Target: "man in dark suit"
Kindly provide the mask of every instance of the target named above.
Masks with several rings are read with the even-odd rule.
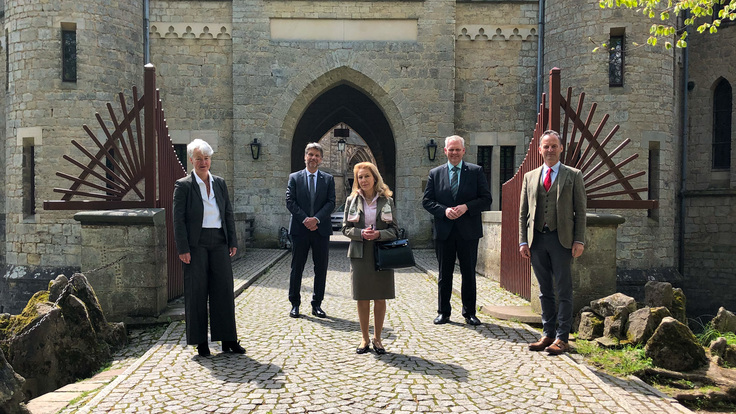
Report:
[[[487,181],[480,166],[462,161],[465,151],[464,138],[456,135],[445,138],[444,152],[449,162],[430,171],[423,199],[423,207],[434,216],[433,236],[435,240],[435,249],[439,264],[438,293],[438,315],[434,321],[435,325],[449,322],[451,311],[452,281],[456,257],[459,261],[462,278],[461,293],[463,306],[462,314],[469,325],[477,325],[481,323],[476,316],[476,276],[475,272],[479,240],[483,235],[481,216],[482,211],[489,210],[492,200]]]
[[[326,317],[326,313],[322,310],[321,305],[324,297],[329,250],[329,240],[332,233],[331,216],[335,206],[335,184],[332,176],[318,169],[323,157],[323,149],[319,143],[309,143],[305,149],[305,169],[290,174],[286,194],[286,205],[291,214],[289,231],[292,241],[292,255],[289,296],[292,307],[289,316],[299,318],[300,294],[302,275],[310,248],[311,247],[315,274],[313,295],[311,303],[313,315],[322,318]]]
[[[183,261],[186,332],[187,344],[196,345],[200,356],[210,356],[207,334],[208,298],[210,317],[211,341],[222,341],[223,352],[246,353],[237,341],[234,307],[233,275],[230,258],[238,252],[233,211],[224,179],[209,173],[213,151],[208,143],[197,138],[187,146],[188,157],[194,168],[191,174],[175,182],[173,206],[173,218],[175,241],[180,260]]]
[[[582,171],[563,165],[560,161],[563,145],[558,133],[549,129],[540,137],[539,153],[543,156],[544,165],[525,174],[520,198],[519,229],[520,253],[524,258],[531,259],[531,264],[539,284],[542,312],[543,336],[539,341],[528,345],[531,351],[545,351],[553,355],[561,354],[569,350],[568,341],[573,317],[571,265],[573,259],[583,254],[586,223],[586,195]],[[558,306],[555,302],[555,285]]]

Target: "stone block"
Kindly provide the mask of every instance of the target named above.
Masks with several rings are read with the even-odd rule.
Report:
[[[592,340],[603,335],[604,329],[604,320],[593,312],[582,312],[581,315],[577,336],[578,339],[588,340]]]
[[[594,312],[603,317],[613,316],[620,312],[620,308],[626,308],[628,311],[627,315],[635,311],[637,307],[634,299],[621,293],[614,293],[614,294],[591,302],[590,305]]]
[[[136,209],[78,213],[75,218],[82,222],[82,235],[84,247],[82,254],[82,266],[96,292],[101,306],[110,321],[121,321],[127,316],[158,316],[166,307],[168,277],[167,272],[164,209]],[[107,234],[113,234],[117,236],[124,234],[129,236],[117,238],[115,243],[104,243]],[[93,271],[86,269],[99,269]]]
[[[675,371],[689,371],[701,367],[707,363],[707,359],[704,350],[688,327],[675,319],[671,317],[665,317],[657,328],[652,336],[648,341],[645,347],[645,355],[650,358],[655,366]]]
[[[712,321],[712,327],[722,333],[726,333],[731,332],[736,333],[736,315],[722,307],[720,307],[716,316]]]
[[[674,297],[672,285],[667,282],[650,281],[645,284],[645,304],[650,307],[659,307],[663,306],[669,308],[671,307]]]
[[[665,307],[655,307],[657,308],[644,307],[629,315],[626,336],[629,341],[634,344],[645,343],[649,339],[661,322],[664,317],[671,316],[669,310]]]

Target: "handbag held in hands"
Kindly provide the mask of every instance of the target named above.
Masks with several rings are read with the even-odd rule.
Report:
[[[415,260],[408,239],[399,239],[394,241],[384,242],[378,242],[374,243],[375,270],[381,270],[403,268],[415,266]]]

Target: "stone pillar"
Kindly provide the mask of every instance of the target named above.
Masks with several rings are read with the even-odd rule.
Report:
[[[483,235],[479,242],[478,259],[476,270],[478,273],[496,282],[500,282],[500,274],[501,262],[500,258],[501,242],[501,220],[502,216],[501,211],[487,211],[482,213]]]
[[[249,239],[252,235],[250,225],[248,222],[248,214],[243,212],[235,212],[234,217],[237,240],[238,246],[238,250],[236,255],[233,260],[240,258],[245,253],[247,245]]]
[[[610,295],[616,292],[616,279],[617,275],[616,258],[617,227],[626,220],[621,216],[610,214],[588,213],[585,240],[585,249],[582,256],[573,260],[572,269],[573,293],[573,310],[575,314],[584,306],[589,305],[590,301]],[[531,284],[531,306],[533,312],[541,314],[541,306],[539,298],[539,286],[532,269]]]
[[[165,209],[152,209],[133,209],[80,212],[74,215],[74,219],[80,222],[82,238],[81,269],[94,289],[106,317],[110,321],[122,321],[127,317],[145,316],[158,317],[167,305],[167,274],[166,251],[167,247],[165,217]]]

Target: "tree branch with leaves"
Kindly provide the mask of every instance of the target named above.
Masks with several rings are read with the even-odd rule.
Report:
[[[661,38],[664,42],[665,49],[671,49],[673,36],[678,36],[675,46],[679,48],[686,48],[688,32],[685,28],[695,26],[697,19],[712,16],[712,21],[700,23],[696,30],[700,33],[708,31],[711,35],[717,32],[722,23],[736,21],[736,0],[682,0],[678,1],[668,0],[599,0],[600,8],[627,8],[636,10],[653,20],[658,20],[650,26],[650,35],[647,40],[648,45],[656,46]],[[682,13],[686,17],[682,20],[672,24],[671,16],[677,16]],[[594,52],[601,47],[606,48],[606,43],[594,49]]]

